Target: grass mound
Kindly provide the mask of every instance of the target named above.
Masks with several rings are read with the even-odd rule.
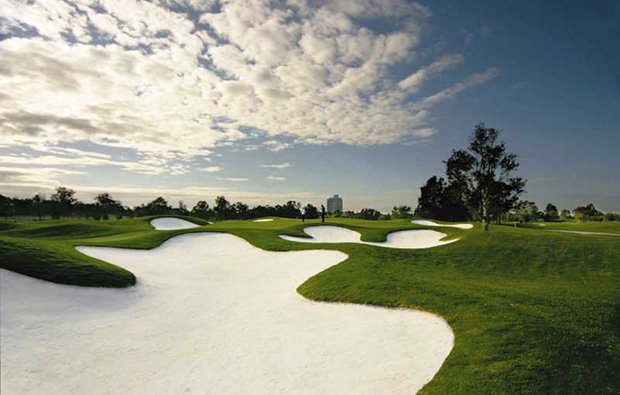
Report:
[[[35,227],[22,230],[12,233],[14,236],[28,238],[75,238],[77,239],[95,237],[123,232],[122,228],[98,223],[64,223],[60,224]]]
[[[39,240],[31,240],[5,237],[0,239],[0,256],[2,260],[0,264],[1,268],[44,280],[63,284],[84,286],[123,287],[134,285],[136,281],[134,274],[122,268],[87,256],[78,252],[70,245]]]

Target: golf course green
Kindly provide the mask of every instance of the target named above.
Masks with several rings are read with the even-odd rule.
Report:
[[[270,222],[226,221],[210,224],[195,217],[178,217],[205,226],[178,230],[154,230],[150,223],[154,217],[103,221],[87,220],[60,220],[0,222],[0,268],[61,284],[101,287],[128,287],[141,280],[123,268],[90,257],[75,251],[75,246],[106,246],[136,249],[150,249],[177,235],[196,232],[223,232],[237,235],[263,250],[280,251],[327,249],[345,252],[349,258],[309,279],[297,289],[300,294],[312,300],[353,303],[416,309],[434,313],[446,319],[456,335],[454,348],[433,380],[421,390],[419,394],[618,394],[620,390],[620,237],[549,232],[552,227],[525,227],[493,226],[490,232],[484,232],[479,224],[470,230],[445,227],[439,228],[413,224],[406,220],[372,221],[330,218],[327,225],[344,227],[360,233],[363,241],[382,242],[390,232],[411,229],[429,229],[446,233],[446,240],[461,239],[454,243],[428,249],[409,250],[385,248],[361,244],[306,244],[282,240],[279,235],[307,237],[304,227],[321,225],[319,220],[305,221],[277,218]],[[620,233],[620,226],[616,223],[593,229],[575,226],[575,230]]]

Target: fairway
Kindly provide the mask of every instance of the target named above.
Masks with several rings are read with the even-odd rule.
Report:
[[[466,393],[471,394],[507,393],[556,394],[577,393],[608,394],[619,390],[620,347],[618,332],[620,305],[620,238],[557,233],[535,229],[496,227],[486,234],[477,226],[470,230],[444,227],[440,229],[457,242],[430,249],[412,250],[391,249],[357,244],[292,243],[281,239],[279,235],[308,237],[302,230],[321,221],[299,221],[280,218],[272,222],[226,221],[192,229],[161,231],[152,229],[149,218],[115,221],[61,221],[23,222],[0,233],[2,268],[35,276],[51,278],[54,282],[81,285],[118,286],[135,275],[125,269],[76,252],[74,246],[92,245],[145,249],[154,248],[175,235],[204,231],[232,233],[263,250],[279,251],[328,249],[344,252],[348,259],[310,278],[298,288],[298,292],[311,300],[352,303],[415,309],[437,314],[448,322],[455,335],[454,348],[432,381],[421,390],[420,394]],[[390,232],[426,228],[406,220],[378,221],[330,219],[327,225],[343,227],[361,233],[361,241],[382,242]],[[185,217],[198,224],[200,219]]]

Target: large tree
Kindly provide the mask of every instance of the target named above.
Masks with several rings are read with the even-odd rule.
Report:
[[[191,215],[201,218],[205,219],[210,218],[213,216],[213,212],[210,208],[208,203],[202,200],[197,202],[195,206],[192,208]]]
[[[394,219],[404,219],[411,218],[411,207],[406,205],[401,205],[403,206],[394,206],[391,213],[391,218]]]
[[[438,178],[436,175],[427,180],[426,184],[422,186],[420,196],[418,199],[418,205],[415,211],[416,215],[426,218],[432,218],[439,219],[442,209],[442,199],[445,188],[445,183],[443,178]]]
[[[544,218],[545,221],[556,221],[559,219],[559,215],[557,207],[551,203],[548,203],[545,209]]]
[[[449,182],[464,186],[467,190],[470,206],[474,207],[483,223],[485,231],[488,231],[491,213],[490,208],[494,201],[500,203],[508,198],[512,200],[517,199],[523,191],[524,182],[521,178],[509,176],[519,167],[516,155],[506,152],[506,147],[504,141],[498,141],[499,130],[492,128],[487,128],[484,123],[476,124],[467,150],[455,150],[446,162],[446,173]]]
[[[71,214],[73,208],[78,202],[74,195],[77,191],[61,186],[56,188],[55,193],[51,196],[51,200],[53,203],[53,211],[52,215],[56,218],[65,217]]]

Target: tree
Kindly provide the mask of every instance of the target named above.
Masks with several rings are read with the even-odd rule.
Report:
[[[35,194],[35,195],[32,199],[32,203],[35,215],[37,216],[38,220],[41,220],[43,216],[45,207],[44,208],[45,202],[45,196],[41,194]]]
[[[114,200],[109,193],[102,193],[97,195],[94,199],[99,213],[104,215],[113,214],[118,214],[123,213],[124,209],[120,201]]]
[[[147,204],[143,209],[144,215],[158,215],[167,214],[171,212],[172,208],[164,198],[160,196],[155,199]]]
[[[305,215],[307,219],[314,219],[319,218],[319,213],[317,207],[311,204],[307,204],[305,207]]]
[[[210,210],[209,204],[205,201],[198,201],[194,207],[192,208],[191,213],[194,216],[205,219],[211,218],[213,216],[213,212],[214,211]]]
[[[501,224],[501,219],[503,214],[509,212],[517,206],[520,195],[524,192],[525,180],[516,177],[514,178],[510,178],[505,181],[498,181],[494,183],[491,195],[492,196],[489,207],[489,210],[495,217],[497,224]]]
[[[591,203],[586,206],[581,206],[574,209],[573,211],[575,219],[583,221],[589,221],[594,220],[600,217],[602,217],[603,213],[597,210]]]
[[[564,221],[570,218],[571,218],[571,214],[570,210],[564,209],[563,209],[560,214],[560,220]]]
[[[391,213],[390,218],[397,219],[406,219],[411,218],[411,210],[412,210],[410,206],[403,205],[401,206],[394,206]]]
[[[476,208],[478,214],[484,225],[485,232],[489,230],[490,214],[490,207],[494,202],[501,202],[503,196],[510,196],[511,200],[518,199],[519,195],[523,193],[523,188],[525,181],[519,178],[511,178],[510,174],[519,167],[515,154],[507,153],[505,143],[498,140],[499,133],[498,129],[485,127],[484,123],[476,124],[467,150],[455,150],[446,162],[446,174],[450,183],[456,183],[466,187],[470,206]]]
[[[432,218],[437,219],[441,215],[442,207],[442,199],[445,189],[444,179],[433,176],[427,180],[426,184],[422,186],[420,196],[418,199],[418,205],[415,211],[416,215],[426,218]]]
[[[183,215],[187,215],[189,214],[189,210],[187,209],[187,205],[185,204],[183,200],[180,200],[178,204],[178,208],[179,214]]]
[[[381,216],[380,212],[374,209],[370,208],[365,208],[360,211],[359,216],[360,219],[373,220],[377,220]]]
[[[547,221],[556,221],[559,219],[559,215],[557,207],[551,203],[548,203],[545,209],[544,216],[544,220]]]
[[[231,214],[231,206],[229,201],[223,196],[218,196],[215,200],[214,212],[218,220],[224,220],[229,218]]]
[[[538,208],[534,202],[528,201],[521,201],[516,207],[516,214],[520,221],[525,223],[536,220],[538,217]]]
[[[68,188],[62,187],[57,187],[55,193],[51,196],[51,200],[53,203],[53,209],[52,216],[55,218],[65,217],[69,215],[72,211],[74,205],[78,202],[74,195],[75,195],[76,191]]]
[[[238,219],[247,219],[249,216],[249,209],[248,205],[242,202],[238,202],[234,204],[233,204],[231,208],[231,210],[234,214],[234,216]]]

